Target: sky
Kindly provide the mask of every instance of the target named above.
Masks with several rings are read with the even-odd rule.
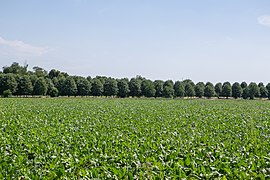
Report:
[[[10,65],[14,62],[29,64],[30,69],[34,66],[38,66],[47,70],[56,69],[66,72],[71,75],[92,76],[101,75],[119,78],[125,77],[130,78],[139,75],[154,80],[174,80],[191,79],[195,82],[203,81],[220,82],[228,81],[233,82],[270,82],[270,0],[154,0],[11,0],[0,0],[0,67]]]

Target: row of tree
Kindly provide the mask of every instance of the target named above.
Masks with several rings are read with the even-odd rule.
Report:
[[[71,76],[66,73],[53,69],[48,72],[42,68],[34,66],[33,71],[28,71],[28,66],[26,65],[22,66],[15,62],[10,66],[5,66],[0,74],[0,94],[6,97],[11,95],[22,96],[31,96],[35,95],[39,96],[43,96],[47,95],[52,97],[63,96],[112,96],[124,98],[125,97],[163,97],[167,98],[178,97],[196,97],[200,98],[204,97],[208,98],[215,97],[231,98],[229,97],[249,99],[260,98],[270,98],[270,83],[265,86],[261,83],[257,84],[252,81],[249,85],[245,82],[240,83],[236,82],[231,85],[231,82],[218,83],[214,85],[210,82],[204,83],[199,81],[196,85],[192,80],[187,79],[187,80],[173,82],[172,80],[163,81],[161,80],[157,80],[153,81],[140,76],[135,77],[130,79],[126,78],[118,79],[102,76],[91,77]]]

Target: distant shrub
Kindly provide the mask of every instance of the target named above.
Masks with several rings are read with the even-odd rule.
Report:
[[[49,93],[50,96],[53,97],[57,97],[59,92],[58,93],[58,89],[54,87],[53,89],[52,87],[52,89]]]
[[[8,98],[12,96],[12,92],[8,89],[8,90],[3,91],[3,95],[1,95],[5,98]]]

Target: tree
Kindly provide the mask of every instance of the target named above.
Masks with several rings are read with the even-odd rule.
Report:
[[[243,92],[241,85],[237,82],[235,82],[232,86],[232,97],[234,97],[236,99],[241,97]]]
[[[214,96],[215,94],[215,89],[213,84],[209,82],[208,82],[205,87],[204,92],[204,96],[208,98],[210,98]]]
[[[27,70],[28,66],[26,63],[24,66],[20,66],[19,63],[15,62],[13,62],[11,66],[7,66],[3,67],[3,73],[7,74],[9,73],[16,74],[25,75],[27,74]]]
[[[258,87],[264,87],[264,85],[261,81],[258,85]]]
[[[224,84],[223,82],[222,91],[222,96],[227,98],[227,100],[229,96],[230,98],[232,94],[232,90],[231,85],[229,82],[225,82]]]
[[[46,95],[47,91],[47,85],[45,79],[42,77],[38,78],[38,79],[34,85],[33,90],[33,95]]]
[[[80,96],[86,96],[90,95],[91,91],[91,84],[86,78],[82,77],[81,77],[76,81],[77,89],[77,95]]]
[[[250,99],[254,99],[255,95],[259,92],[259,88],[256,83],[252,82],[251,82],[248,87],[249,93],[249,97]]]
[[[214,88],[215,88],[215,92],[218,98],[219,98],[222,92],[222,84],[221,83],[217,83]]]
[[[29,77],[31,81],[32,84],[34,85],[38,79],[38,78],[35,74],[31,74]]]
[[[58,89],[54,87],[49,91],[49,95],[52,97],[57,97],[58,95]]]
[[[163,90],[164,81],[160,80],[156,80],[154,81],[155,91],[156,89],[155,97],[162,97],[163,95],[164,88]]]
[[[8,98],[12,96],[12,93],[9,89],[4,91],[2,96],[5,98]]]
[[[195,87],[195,93],[196,97],[202,98],[204,96],[204,92],[205,86],[203,82],[200,82],[196,84]]]
[[[264,89],[264,84],[261,82],[258,84],[259,90],[256,94],[255,97],[260,98],[262,98],[262,96],[265,96],[265,94],[263,95],[261,95],[261,90],[265,92],[262,93],[267,93],[268,94],[268,92],[266,92],[265,87]],[[266,95],[266,96],[267,96],[268,95]]]
[[[76,96],[77,91],[77,87],[75,82],[73,78],[74,77],[68,76],[65,80],[63,84],[63,95],[67,95],[68,97],[72,96]]]
[[[246,86],[243,90],[243,91],[242,95],[243,99],[248,99],[249,95],[249,88],[247,87]]]
[[[30,79],[28,75],[25,75],[18,77],[17,82],[18,86],[17,84],[17,88],[16,95],[31,95],[33,90],[33,86]]]
[[[191,83],[187,83],[185,86],[185,94],[187,97],[191,97],[195,96],[195,92],[194,87]]]
[[[140,78],[136,77],[137,78],[132,78],[129,83],[130,95],[133,97],[140,97],[141,95],[141,86],[142,80]]]
[[[115,79],[111,78],[107,78],[105,81],[104,86],[104,95],[107,96],[113,96],[117,95],[118,91],[117,81]]]
[[[17,84],[17,82],[15,78],[14,74],[5,74],[1,76],[0,77],[0,94],[4,94],[2,93],[6,90],[10,90],[12,94],[16,92]]]
[[[268,92],[268,99],[270,99],[270,84],[269,82],[266,86],[266,88]]]
[[[195,85],[193,81],[189,79],[186,79],[182,81],[184,85],[184,87],[188,84],[192,85],[194,89]]]
[[[154,83],[150,80],[146,80],[146,79],[142,81],[142,87],[141,85],[142,94],[143,96],[148,97],[155,97],[155,94],[156,92]]]
[[[129,91],[128,79],[124,78],[122,79],[120,79],[117,84],[118,88],[118,96],[122,98],[128,97],[130,90]]]
[[[259,93],[260,91],[259,95],[260,93],[260,98],[267,98],[268,97],[268,93],[269,93],[266,87],[262,86],[260,87],[259,88]]]
[[[163,97],[168,98],[172,98],[174,95],[174,87],[173,89],[174,84],[172,80],[168,80],[164,82],[163,89]]]
[[[174,85],[174,92],[176,97],[184,97],[185,96],[185,92],[184,83],[179,81],[176,81]]]
[[[34,74],[38,77],[44,77],[48,75],[47,71],[40,67],[36,66],[34,68],[33,66]]]
[[[247,87],[248,86],[246,82],[244,80],[241,84],[241,88],[243,89]]]
[[[58,89],[59,92],[57,93],[61,96],[67,95],[65,93],[65,84],[66,78],[64,77],[60,77],[59,79],[55,77],[53,79],[54,86]]]
[[[95,78],[92,80],[92,85],[91,92],[93,96],[102,96],[103,90],[103,85],[99,79]]]
[[[62,73],[58,70],[53,69],[51,70],[50,70],[49,74],[48,74],[50,79],[56,78],[60,78],[59,77],[61,74]]]
[[[55,87],[53,82],[50,78],[46,78],[47,90],[47,95],[51,96],[52,97],[57,97],[59,93],[58,89]]]

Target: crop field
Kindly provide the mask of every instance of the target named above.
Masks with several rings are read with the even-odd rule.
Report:
[[[0,99],[0,179],[135,179],[268,179],[270,174],[270,101],[219,100],[176,100],[154,99],[123,99],[89,98],[30,98],[20,99],[12,98],[10,99]]]

